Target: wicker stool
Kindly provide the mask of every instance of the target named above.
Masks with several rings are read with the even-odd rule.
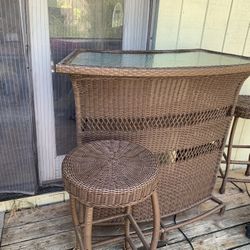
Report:
[[[250,179],[241,179],[228,177],[229,172],[230,168],[230,164],[247,164],[247,168],[245,173],[246,177],[250,175],[250,153],[249,156],[248,161],[236,160],[231,160],[232,147],[233,148],[246,148],[250,149],[250,145],[233,145],[233,141],[237,125],[239,118],[248,119],[250,119],[250,96],[239,96],[239,97],[235,110],[233,123],[229,139],[229,143],[227,151],[227,154],[223,153],[223,155],[225,159],[226,160],[221,162],[226,163],[226,169],[224,175],[220,167],[221,177],[222,175],[223,180],[222,184],[220,188],[220,192],[221,194],[225,193],[226,184],[228,181],[231,182],[246,182],[250,183]]]
[[[65,185],[65,190],[69,192],[74,226],[77,238],[77,245],[82,249],[92,249],[92,225],[105,222],[113,219],[124,218],[125,226],[125,248],[135,248],[130,236],[130,222],[141,241],[146,249],[156,249],[160,230],[160,214],[157,194],[156,192],[158,171],[156,162],[152,154],[142,146],[124,141],[107,140],[105,141],[95,141],[88,143],[76,148],[68,155],[65,158],[62,165],[63,176]],[[151,196],[153,210],[154,224],[153,234],[150,247],[145,239],[142,232],[133,217],[131,211],[132,206],[146,199]],[[125,208],[125,213],[106,218],[93,221],[93,208]],[[93,246],[99,246],[103,244],[112,243],[116,239],[111,239],[93,244]],[[76,203],[81,203],[82,209],[77,209]],[[80,222],[84,218],[84,224]],[[85,211],[82,210],[85,206]]]

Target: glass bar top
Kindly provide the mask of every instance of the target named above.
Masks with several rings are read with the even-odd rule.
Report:
[[[237,56],[232,55],[199,50],[195,50],[193,51],[186,51],[155,53],[139,53],[141,52],[132,53],[120,52],[122,53],[102,52],[79,52],[71,57],[65,64],[73,66],[98,67],[107,68],[152,68],[169,68],[192,67],[200,67],[219,66],[242,65],[246,64],[250,64],[250,58]]]

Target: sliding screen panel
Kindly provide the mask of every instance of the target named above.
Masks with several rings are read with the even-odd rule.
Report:
[[[34,121],[33,102],[32,85],[30,81],[26,49],[25,50],[24,28],[25,8],[22,8],[25,1],[9,0],[1,0],[0,11],[0,193],[8,192],[23,193],[31,194],[35,192],[37,187],[36,154],[36,147]]]

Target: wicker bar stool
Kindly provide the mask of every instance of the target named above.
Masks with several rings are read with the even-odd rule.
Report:
[[[239,118],[246,119],[250,119],[250,96],[242,95],[241,97],[240,95],[235,109],[234,116],[234,118],[230,134],[228,147],[227,150],[227,154],[223,153],[223,155],[225,159],[226,160],[221,163],[226,163],[226,167],[224,175],[220,167],[220,172],[223,179],[222,184],[219,190],[221,194],[225,193],[226,183],[229,182],[246,182],[250,183],[250,179],[244,179],[234,178],[228,177],[230,169],[230,165],[233,164],[247,164],[246,173],[245,171],[245,176],[250,176],[250,153],[249,156],[248,161],[238,160],[231,160],[232,147],[233,148],[246,148],[250,149],[250,145],[233,145],[233,141],[237,125]]]
[[[125,247],[128,248],[136,249],[130,235],[130,223],[146,249],[156,249],[159,237],[160,229],[160,214],[157,193],[156,191],[158,179],[158,170],[156,162],[151,152],[139,145],[124,141],[108,140],[102,141],[95,141],[83,144],[75,149],[69,154],[65,158],[62,165],[62,169],[65,186],[65,190],[70,194],[71,209],[77,241],[77,245],[82,249],[92,249],[92,246],[100,246],[104,244],[115,242],[115,238],[106,240],[92,245],[92,225],[102,223],[111,220],[124,218],[125,230]],[[154,221],[154,227],[150,246],[132,215],[132,206],[143,201],[151,196]],[[93,216],[94,208],[124,208],[125,212],[121,214],[93,221]],[[77,202],[81,204],[80,209],[76,206]],[[85,223],[80,223],[82,219]]]

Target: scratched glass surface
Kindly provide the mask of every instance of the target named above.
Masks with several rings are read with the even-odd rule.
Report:
[[[89,52],[82,52],[78,54],[69,61],[70,65],[86,66],[91,67],[100,67],[123,68],[162,68],[197,67],[220,66],[239,65],[246,64],[250,64],[250,58],[221,54],[211,53],[203,51],[196,51],[194,52],[175,52],[146,54],[112,53],[107,52],[103,53]]]

